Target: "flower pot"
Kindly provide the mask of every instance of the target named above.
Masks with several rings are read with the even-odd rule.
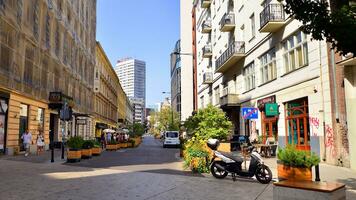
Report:
[[[110,151],[115,150],[117,150],[117,144],[107,144],[106,146],[106,150]]]
[[[312,172],[311,168],[302,167],[298,167],[288,166],[277,162],[277,165],[278,179],[282,180],[282,179],[286,180],[295,181],[312,181]]]
[[[79,162],[81,159],[81,150],[79,149],[69,149],[67,152],[67,162]]]
[[[101,154],[102,149],[99,147],[93,147],[92,150],[92,155],[97,156]]]
[[[82,149],[81,152],[81,157],[85,159],[91,158],[92,156],[92,150],[90,149]]]

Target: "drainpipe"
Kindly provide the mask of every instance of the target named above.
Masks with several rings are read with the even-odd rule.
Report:
[[[322,104],[322,108],[321,112],[323,112],[322,118],[323,124],[323,128],[324,144],[323,161],[327,160],[326,159],[326,134],[325,129],[326,131],[325,118],[325,107],[324,96],[323,79],[322,67],[321,52],[321,41],[319,41],[319,59],[320,77],[321,90]]]
[[[331,49],[331,60],[332,70],[331,68],[332,72],[333,86],[333,91],[334,95],[333,93],[335,99],[334,102],[335,110],[335,114],[336,122],[339,122],[339,114],[338,101],[336,87],[336,73],[335,58],[335,54],[334,49]]]

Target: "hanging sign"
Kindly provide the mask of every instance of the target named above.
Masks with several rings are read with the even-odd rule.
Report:
[[[265,105],[265,115],[268,116],[275,116],[279,115],[278,106],[278,104],[276,103],[268,103],[266,104]]]
[[[242,110],[242,114],[244,119],[258,119],[258,109],[253,107],[243,107]]]

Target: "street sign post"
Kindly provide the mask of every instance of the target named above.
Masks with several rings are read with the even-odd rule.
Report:
[[[242,110],[242,114],[244,119],[258,119],[258,108],[250,107],[243,107]]]

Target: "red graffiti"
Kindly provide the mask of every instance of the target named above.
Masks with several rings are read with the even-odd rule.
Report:
[[[328,125],[327,124],[325,129],[326,133],[326,139],[325,146],[327,147],[331,147],[334,145],[334,141],[333,134],[334,136],[332,128]]]
[[[310,124],[316,128],[317,130],[319,128],[320,124],[320,120],[318,118],[314,117],[310,117],[309,120]]]

